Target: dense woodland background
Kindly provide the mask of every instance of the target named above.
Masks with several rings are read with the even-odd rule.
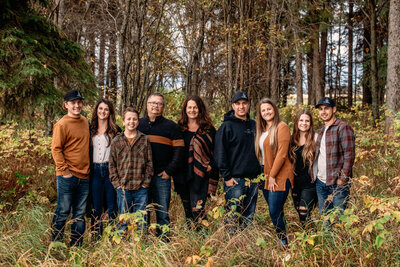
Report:
[[[109,266],[299,266],[398,266],[400,261],[400,105],[400,0],[313,1],[297,0],[26,0],[0,0],[0,265],[33,266]],[[143,237],[135,231],[133,214],[127,238],[123,240],[112,225],[108,225],[101,240],[93,239],[88,225],[82,248],[69,248],[63,243],[50,243],[50,226],[57,196],[54,163],[51,156],[51,131],[53,124],[63,113],[61,106],[64,93],[73,88],[79,88],[87,99],[83,113],[90,118],[95,100],[101,96],[113,99],[120,113],[125,106],[135,106],[144,112],[146,95],[155,91],[164,93],[167,99],[166,116],[176,121],[179,117],[181,105],[186,95],[199,94],[207,101],[214,124],[218,127],[224,113],[229,107],[232,94],[238,90],[247,91],[252,99],[252,116],[257,102],[261,97],[270,97],[279,103],[281,119],[293,127],[293,119],[299,108],[309,105],[314,115],[315,130],[323,124],[313,106],[322,95],[334,97],[339,105],[338,117],[352,125],[356,135],[356,154],[349,206],[343,215],[335,213],[330,216],[343,221],[327,231],[322,228],[322,218],[316,209],[312,215],[313,221],[308,229],[302,229],[290,198],[285,203],[285,217],[288,223],[289,247],[285,250],[278,245],[266,203],[260,191],[254,225],[230,239],[224,232],[224,195],[221,182],[216,197],[207,200],[207,217],[201,222],[203,229],[194,232],[185,221],[180,198],[173,192],[171,204],[171,241],[166,243],[150,234]]]
[[[19,1],[3,0],[2,5],[0,54],[3,60],[0,64],[0,101],[1,117],[3,121],[16,115],[31,116],[38,110],[43,111],[50,128],[55,112],[55,103],[59,103],[63,92],[72,88],[80,88],[89,96],[103,95],[119,103],[117,107],[135,106],[142,111],[146,96],[153,91],[169,92],[173,90],[182,91],[187,95],[200,94],[212,106],[217,103],[227,107],[234,92],[240,90],[247,91],[255,104],[261,97],[270,97],[282,106],[287,106],[289,95],[296,95],[296,104],[314,105],[318,99],[326,95],[335,98],[341,107],[351,108],[355,103],[372,106],[374,119],[378,119],[387,100],[388,107],[395,112],[399,111],[399,66],[391,67],[390,60],[399,64],[399,4],[397,0],[373,0],[338,1],[274,0],[104,0],[57,0]],[[393,33],[389,31],[389,20],[393,20],[391,29]],[[389,82],[388,73],[393,82]]]

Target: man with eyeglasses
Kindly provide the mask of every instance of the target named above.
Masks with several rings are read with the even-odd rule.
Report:
[[[149,137],[152,149],[154,175],[152,178],[148,193],[148,203],[155,203],[157,225],[156,230],[157,236],[163,236],[164,240],[168,241],[167,235],[169,231],[170,220],[168,211],[171,197],[171,178],[180,166],[184,150],[184,143],[183,138],[176,123],[163,117],[163,113],[165,104],[165,99],[163,95],[159,93],[153,93],[148,97],[147,104],[147,116],[141,118],[137,129]],[[150,213],[148,219],[148,226],[150,222]]]

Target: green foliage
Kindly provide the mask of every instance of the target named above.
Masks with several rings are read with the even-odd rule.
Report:
[[[182,105],[185,99],[185,94],[181,91],[173,90],[175,91],[167,92],[163,92],[164,95],[166,100],[166,105],[164,108],[164,112],[166,117],[176,122],[181,118],[181,111]]]
[[[0,126],[0,170],[0,191],[2,191],[0,197],[1,209],[10,208],[15,204],[15,200],[26,194],[26,192],[32,189],[32,183],[39,187],[44,187],[42,190],[46,190],[44,186],[47,182],[46,178],[52,177],[55,173],[51,158],[51,153],[49,149],[51,144],[51,138],[45,137],[42,129],[19,129],[17,123]]]
[[[28,1],[12,1],[22,3],[18,4],[6,1],[7,8],[1,10],[2,17],[8,18],[0,30],[0,110],[3,114],[3,118],[22,117],[30,117],[35,110],[42,109],[44,104],[53,105],[62,101],[62,97],[65,91],[72,88],[79,88],[89,99],[95,95],[95,80],[90,68],[84,60],[84,52],[78,45],[61,34],[45,17],[38,15],[34,9],[28,6]]]

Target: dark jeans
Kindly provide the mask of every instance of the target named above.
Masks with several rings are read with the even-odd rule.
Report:
[[[182,201],[183,206],[186,219],[190,220],[194,220],[190,201],[190,189],[188,184],[184,184],[174,183],[175,190],[180,197]]]
[[[118,187],[117,192],[117,196],[118,210],[119,214],[134,213],[138,211],[145,211],[147,206],[148,198],[148,188],[141,188],[137,190],[124,190]],[[138,216],[138,220],[136,223],[138,227],[143,230],[145,228],[147,220],[147,214],[144,212],[142,217]],[[127,227],[127,223],[121,223],[119,229],[126,231]]]
[[[318,201],[317,196],[315,184],[313,185],[315,186],[308,188],[300,188],[295,186],[292,190],[292,195],[294,206],[298,213],[300,221],[303,226],[305,226],[305,223],[309,221],[312,211],[316,205]]]
[[[80,179],[74,176],[67,178],[61,176],[57,176],[57,206],[52,223],[52,241],[62,241],[66,222],[72,208],[72,218],[73,222],[71,228],[71,238],[70,245],[82,245],[83,236],[85,229],[85,222],[84,217],[86,210],[86,206],[89,190],[89,179]]]
[[[318,199],[320,213],[326,215],[334,208],[338,208],[342,211],[346,208],[348,203],[350,191],[350,184],[340,185],[336,184],[328,186],[317,178],[316,181],[316,188]]]
[[[277,234],[282,242],[287,244],[286,229],[286,224],[284,216],[284,205],[291,187],[290,179],[287,179],[285,187],[287,189],[284,191],[270,191],[264,188],[264,184],[262,187],[262,191],[265,198],[267,202],[269,209],[269,213]]]
[[[154,206],[156,213],[156,220],[158,225],[156,229],[158,237],[163,234],[162,226],[170,226],[169,209],[170,202],[171,198],[171,179],[164,179],[160,176],[153,176],[151,182],[148,194],[149,200],[149,204],[154,202]],[[148,214],[148,224],[150,224],[150,214]]]
[[[93,230],[98,231],[100,234],[102,231],[102,227],[101,218],[104,212],[108,209],[108,216],[110,220],[115,219],[116,217],[116,192],[109,178],[109,174],[108,163],[93,163],[93,170],[91,182],[92,190],[93,213],[92,224]]]
[[[257,200],[258,194],[258,187],[257,183],[251,183],[246,185],[246,179],[242,178],[234,178],[237,183],[232,186],[226,186],[224,181],[224,187],[226,203],[226,212],[225,223],[229,224],[232,226],[227,230],[233,232],[237,229],[235,225],[236,223],[240,224],[242,228],[246,227],[252,223],[256,207]],[[241,214],[242,216],[237,215]]]
[[[200,179],[192,179],[191,181],[184,184],[174,183],[175,190],[181,198],[185,213],[186,219],[197,221],[204,217],[204,209],[207,198],[209,180],[208,176]]]

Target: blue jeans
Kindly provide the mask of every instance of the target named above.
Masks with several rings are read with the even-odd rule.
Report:
[[[288,195],[291,184],[289,179],[287,179],[285,187],[287,189],[284,191],[270,191],[264,188],[265,181],[263,183],[262,192],[267,202],[269,209],[269,213],[277,234],[279,238],[283,243],[287,243],[286,230],[286,224],[284,216],[284,205]]]
[[[83,179],[73,176],[69,178],[66,178],[62,176],[57,176],[57,206],[52,223],[52,241],[62,241],[66,222],[72,208],[72,218],[73,222],[71,228],[71,238],[70,245],[82,245],[83,236],[85,229],[85,222],[84,218],[89,190],[89,179]]]
[[[349,197],[350,191],[350,184],[340,185],[336,184],[328,186],[317,178],[316,181],[316,189],[318,198],[318,202],[320,213],[326,215],[334,208],[338,208],[342,211],[346,209]]]
[[[93,214],[93,218],[92,222],[94,230],[102,232],[102,224],[100,220],[104,212],[108,209],[108,216],[110,220],[115,219],[116,215],[116,209],[115,205],[116,201],[116,192],[109,178],[108,162],[106,163],[93,163],[93,170],[91,182],[92,190]]]
[[[141,188],[137,190],[124,190],[118,187],[117,192],[117,196],[118,210],[119,214],[132,213],[139,211],[145,211],[147,206],[148,198],[148,188]],[[139,218],[139,222],[137,224],[138,228],[144,229],[147,220],[147,216],[145,213],[143,218]],[[119,229],[124,231],[128,228],[126,223],[122,223],[119,228]]]
[[[170,226],[169,209],[170,202],[171,198],[171,179],[164,179],[160,176],[153,176],[151,182],[149,190],[149,203],[155,203],[154,207],[156,212],[156,220],[158,225],[156,229],[157,233],[157,237],[163,234],[162,228],[160,227],[165,226]],[[148,224],[150,224],[150,214],[148,214]]]
[[[231,186],[227,186],[224,181],[224,187],[226,203],[226,214],[225,223],[229,224],[233,224],[228,231],[236,232],[236,228],[235,224],[238,223],[244,228],[252,223],[256,207],[257,200],[258,194],[258,187],[257,183],[252,183],[252,182],[248,185],[246,185],[246,179],[242,178],[233,178],[238,183]],[[242,215],[243,216],[238,216],[238,213]]]

